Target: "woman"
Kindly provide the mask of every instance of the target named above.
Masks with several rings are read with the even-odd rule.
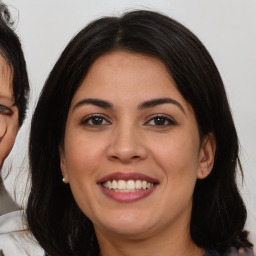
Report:
[[[10,16],[7,7],[2,3],[0,3],[0,171],[5,160],[12,148],[18,131],[24,120],[26,111],[29,92],[29,86],[25,60],[19,39],[11,28]],[[0,255],[41,255],[36,253],[42,250],[28,237],[28,231],[24,222],[23,221],[23,211],[19,210],[19,208],[11,199],[5,189],[2,181],[0,178]]]
[[[47,79],[33,116],[30,140],[30,157],[32,184],[27,211],[28,222],[30,229],[41,245],[49,255],[184,255],[238,255],[252,255],[251,246],[243,229],[246,218],[246,209],[237,188],[235,178],[236,170],[240,165],[238,154],[238,141],[222,80],[212,59],[200,41],[187,29],[175,21],[158,13],[146,11],[134,11],[119,17],[107,17],[94,21],[74,37],[63,52]]]
[[[23,54],[19,40],[16,35],[6,23],[10,22],[10,18],[8,10],[5,5],[1,3],[0,6],[0,27],[1,31],[0,38],[0,52],[1,74],[1,85],[0,89],[1,97],[0,114],[1,112],[0,135],[1,144],[0,147],[0,166],[2,167],[4,160],[9,153],[13,145],[19,127],[21,127],[25,117],[29,88],[26,66]]]

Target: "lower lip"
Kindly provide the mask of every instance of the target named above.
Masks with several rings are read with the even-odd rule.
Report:
[[[116,192],[110,189],[107,189],[99,185],[101,189],[102,192],[108,197],[116,201],[125,203],[137,201],[143,199],[147,197],[154,191],[157,186],[158,185],[154,185],[152,188],[143,190],[139,190],[135,192]]]

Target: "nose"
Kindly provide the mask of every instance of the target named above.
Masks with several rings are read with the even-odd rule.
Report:
[[[145,159],[147,156],[147,152],[146,147],[143,141],[143,138],[136,129],[137,128],[127,127],[116,127],[115,130],[112,135],[112,139],[108,148],[107,153],[108,158],[113,161],[119,161],[123,163],[128,163]]]

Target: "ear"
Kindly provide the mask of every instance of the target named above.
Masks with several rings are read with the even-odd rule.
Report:
[[[210,134],[205,135],[202,141],[199,153],[199,161],[198,176],[197,174],[198,179],[203,179],[207,177],[211,172],[214,164],[214,160],[216,149],[216,143],[214,135],[212,133],[208,133]]]
[[[7,116],[0,114],[0,167],[3,165],[4,161],[10,152],[14,144],[15,140],[18,130],[18,118],[17,121],[14,114],[13,118],[11,118],[8,116]]]
[[[68,183],[68,175],[66,161],[65,154],[64,150],[62,146],[59,146],[59,150],[60,162],[60,166],[63,178],[63,182],[66,183]]]

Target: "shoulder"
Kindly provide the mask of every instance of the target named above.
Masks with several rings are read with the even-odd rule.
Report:
[[[5,256],[20,255],[20,256],[24,255],[28,255],[43,256],[44,252],[36,242],[34,238],[32,237],[25,224],[23,211],[16,211],[0,216],[0,248]]]

